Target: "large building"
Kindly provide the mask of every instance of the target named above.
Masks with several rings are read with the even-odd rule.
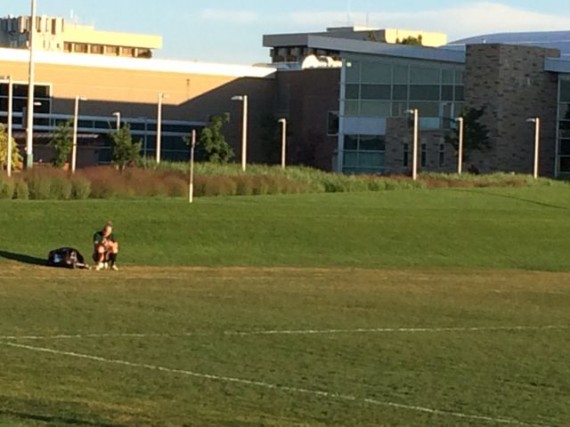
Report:
[[[36,31],[33,38],[35,49],[44,51],[89,54],[125,57],[144,58],[151,58],[153,50],[162,48],[162,37],[152,35],[134,34],[114,32],[98,31],[92,26],[79,24],[75,22],[70,22],[58,17],[41,16],[36,18]],[[28,49],[30,42],[31,17],[8,17],[0,19],[0,47],[19,49]]]
[[[570,44],[561,33],[537,34],[484,36],[445,45],[445,36],[414,31],[341,28],[319,33],[264,36],[264,44],[270,48],[271,65],[242,66],[159,60],[144,52],[159,47],[158,39],[135,36],[115,41],[121,48],[111,55],[91,47],[113,45],[95,32],[83,39],[67,37],[52,43],[47,35],[36,55],[36,100],[40,102],[34,115],[35,161],[49,161],[54,154],[46,144],[56,126],[72,117],[74,99],[81,97],[79,127],[80,135],[79,166],[110,161],[109,133],[116,125],[116,115],[130,125],[135,137],[142,139],[145,156],[156,155],[158,105],[162,103],[162,159],[185,160],[189,150],[183,139],[193,129],[201,129],[212,115],[230,113],[231,120],[224,131],[238,158],[240,153],[242,103],[230,101],[237,95],[249,95],[248,158],[252,162],[275,163],[279,161],[278,118],[288,119],[288,162],[348,173],[387,174],[409,173],[412,161],[412,131],[408,110],[418,109],[420,120],[419,164],[422,171],[453,172],[457,167],[456,149],[446,139],[465,108],[485,109],[481,122],[489,129],[489,149],[467,151],[464,166],[483,173],[497,171],[532,173],[534,148],[534,127],[526,119],[541,117],[541,175],[570,177]],[[0,51],[0,116],[6,122],[8,75],[15,81],[14,119],[17,141],[23,147],[29,54],[21,43]],[[26,39],[26,18],[11,18],[1,21]],[[42,31],[59,26],[57,19],[46,17]],[[65,43],[88,45],[88,49],[65,48]],[[424,45],[409,46],[400,43],[409,38]],[[74,32],[63,22],[63,34]]]

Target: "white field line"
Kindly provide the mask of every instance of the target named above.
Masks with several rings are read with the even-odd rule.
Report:
[[[3,342],[7,346],[37,352],[65,356],[133,368],[139,368],[156,371],[187,376],[202,379],[220,382],[239,384],[292,393],[310,395],[324,398],[363,403],[380,406],[441,416],[445,416],[492,423],[511,425],[539,427],[546,427],[540,424],[532,424],[508,418],[499,418],[441,410],[418,406],[397,403],[367,398],[359,398],[351,395],[294,387],[278,385],[261,381],[250,380],[195,372],[186,370],[168,368],[156,365],[129,362],[124,360],[112,359],[87,354],[57,350],[48,348],[31,346],[9,342]]]
[[[362,328],[352,329],[276,330],[229,331],[223,331],[218,335],[235,336],[294,335],[324,335],[347,334],[424,333],[458,333],[481,332],[499,332],[503,331],[510,332],[561,330],[570,330],[570,325],[551,325],[547,326],[521,326],[487,327],[451,327],[429,328]],[[174,338],[198,336],[212,336],[219,333],[213,332],[191,332],[189,333],[168,334],[166,333],[125,333],[83,334],[35,335],[9,336],[0,336],[0,340],[16,341],[19,340],[61,340],[111,338]]]

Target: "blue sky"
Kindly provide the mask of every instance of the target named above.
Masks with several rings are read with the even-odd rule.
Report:
[[[570,30],[570,13],[567,0],[514,0],[482,1],[438,0],[430,1],[408,0],[388,1],[366,0],[290,0],[285,2],[273,0],[219,0],[215,1],[187,0],[37,0],[39,14],[73,17],[81,23],[92,24],[102,30],[161,34],[164,38],[164,47],[157,57],[186,59],[211,62],[248,63],[264,62],[268,61],[268,50],[262,47],[262,34],[323,30],[325,27],[345,25],[349,22],[357,25],[447,32],[451,40],[469,36],[493,32],[540,30]],[[0,15],[29,14],[30,2],[26,0],[3,0]]]

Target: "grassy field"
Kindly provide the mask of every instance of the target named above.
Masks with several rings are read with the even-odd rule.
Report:
[[[487,425],[570,426],[570,311],[570,240],[570,195],[566,186],[537,188],[468,190],[418,190],[388,193],[204,199],[192,207],[175,200],[156,200],[0,203],[0,269],[0,425],[159,426],[322,426],[326,425],[471,426]],[[50,270],[37,265],[54,246],[73,244],[88,253],[90,234],[107,219],[114,219],[122,245],[121,273]]]

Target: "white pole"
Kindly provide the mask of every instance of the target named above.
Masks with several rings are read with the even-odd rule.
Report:
[[[13,81],[12,76],[8,76],[8,112],[7,123],[8,131],[7,152],[7,176],[11,178],[12,168],[12,154],[13,146],[12,148],[13,128],[13,121],[12,117],[13,113]]]
[[[539,168],[540,146],[540,118],[537,117],[535,120],[535,144],[534,167],[534,178],[538,180],[539,174]]]
[[[195,157],[196,135],[196,130],[192,130],[191,143],[190,167],[189,190],[189,203],[192,204],[194,196],[194,163]]]
[[[163,93],[158,93],[158,103],[157,122],[157,126],[156,149],[156,163],[159,164],[161,160],[161,144],[162,122],[162,103],[164,95]]]
[[[459,130],[458,153],[458,174],[461,175],[463,171],[464,141],[464,118],[460,116],[457,120],[459,126]]]
[[[287,119],[283,118],[278,121],[282,124],[282,133],[281,154],[281,165],[282,169],[286,169],[286,155],[287,133]]]
[[[418,153],[419,131],[419,110],[414,108],[413,113],[414,119],[413,142],[413,150],[412,171],[412,175],[413,181],[417,181],[418,177]]]
[[[36,28],[36,0],[31,0],[31,19],[29,33],[29,73],[28,92],[27,113],[26,136],[26,168],[33,168],[33,135],[34,113],[34,95],[35,73],[34,43]]]
[[[79,103],[80,97],[76,95],[74,108],[73,131],[72,153],[71,166],[71,173],[74,174],[76,169],[77,151],[77,141],[78,125]]]
[[[248,96],[244,94],[243,99],[243,112],[242,135],[242,169],[245,173],[247,166],[247,148],[248,128],[247,130],[248,124]]]
[[[121,127],[121,112],[116,112],[112,114],[116,117],[116,130],[119,131]]]

